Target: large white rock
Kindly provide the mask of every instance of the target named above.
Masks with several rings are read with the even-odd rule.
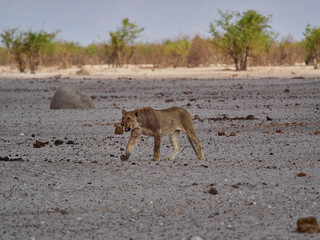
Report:
[[[65,85],[61,85],[56,91],[54,95],[52,101],[51,99],[50,109],[91,109],[95,108],[92,98],[88,96],[81,91],[77,88],[72,86]]]

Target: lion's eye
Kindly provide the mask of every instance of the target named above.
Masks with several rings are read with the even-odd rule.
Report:
[[[130,119],[128,116],[127,120],[129,121]]]

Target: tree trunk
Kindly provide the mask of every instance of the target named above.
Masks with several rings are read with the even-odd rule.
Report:
[[[22,57],[20,51],[18,54],[17,52],[15,58],[18,64],[18,67],[20,72],[24,72],[26,68],[26,63],[24,59],[23,60],[23,55]]]
[[[246,71],[247,69],[247,57],[245,56],[242,60],[241,58],[240,65],[240,70],[242,71]]]
[[[242,57],[240,63],[240,70],[242,71],[246,71],[247,69],[247,61],[249,54],[249,48],[247,48],[245,53]]]
[[[235,63],[236,71],[239,71],[240,70],[239,61],[237,57],[233,57],[234,63]]]
[[[318,69],[318,67],[319,63],[317,58],[315,57],[313,60],[314,69]]]

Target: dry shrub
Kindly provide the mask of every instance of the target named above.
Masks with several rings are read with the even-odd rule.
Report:
[[[210,56],[212,55],[213,51],[213,47],[209,40],[207,39],[203,39],[199,36],[197,35],[192,41],[188,56],[188,65],[191,67],[197,67],[201,65],[208,65],[209,63]]]

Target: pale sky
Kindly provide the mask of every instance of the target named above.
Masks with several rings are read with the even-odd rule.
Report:
[[[84,46],[94,42],[105,42],[109,40],[109,31],[114,31],[121,23],[121,19],[128,17],[131,21],[146,29],[137,41],[146,42],[160,42],[166,39],[176,39],[180,36],[187,36],[192,37],[197,34],[206,37],[210,36],[208,32],[210,23],[219,18],[218,9],[224,11],[229,10],[242,12],[249,9],[253,9],[266,16],[272,15],[271,29],[279,34],[279,40],[290,35],[297,41],[302,40],[304,30],[307,24],[320,27],[320,0],[156,0],[60,0],[0,0],[0,33],[6,29],[18,27],[23,30],[38,30],[42,29],[48,32],[59,30],[58,39],[77,42]]]

